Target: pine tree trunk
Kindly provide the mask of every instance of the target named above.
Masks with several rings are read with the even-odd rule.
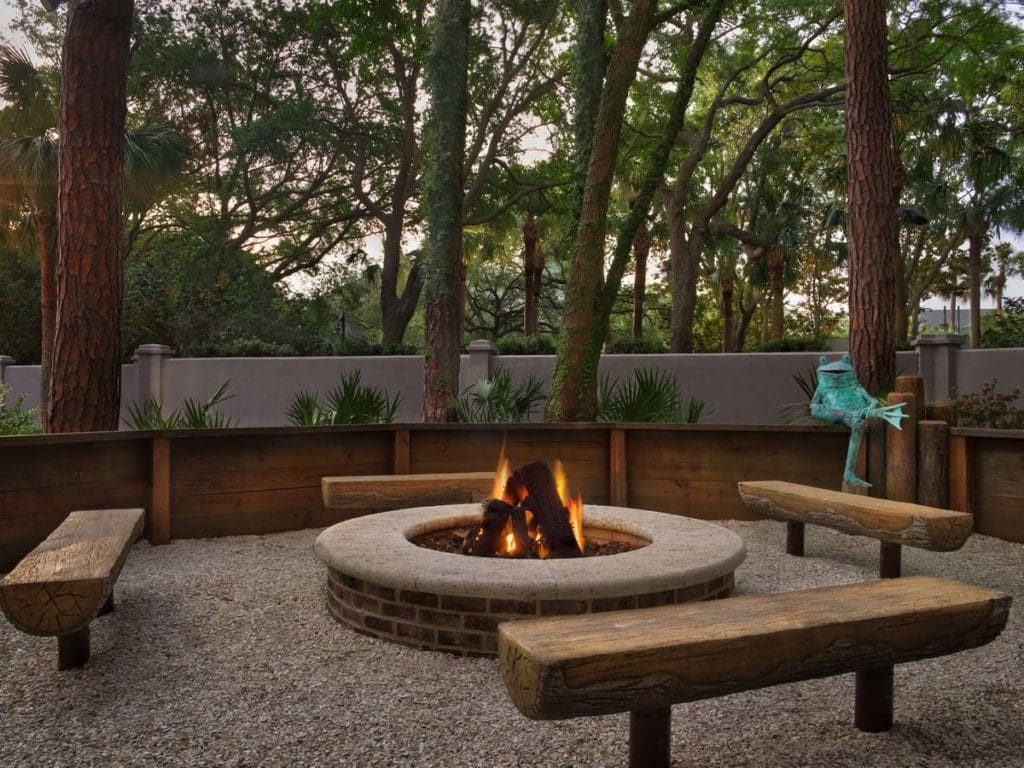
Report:
[[[893,383],[895,376],[894,299],[895,264],[899,256],[897,221],[898,187],[896,163],[892,140],[892,114],[888,82],[886,0],[845,0],[846,36],[845,44],[846,92],[846,125],[848,168],[848,234],[850,245],[850,351],[859,382],[871,393],[877,394]]]
[[[634,261],[635,265],[634,276],[633,305],[633,340],[641,340],[643,332],[643,321],[646,286],[646,277],[647,263],[652,241],[648,225],[644,221],[638,229],[634,241]]]
[[[453,400],[458,394],[461,304],[462,300],[462,214],[466,125],[468,98],[467,84],[468,50],[471,4],[469,0],[441,0],[438,6],[431,49],[426,70],[430,108],[426,129],[432,139],[425,163],[423,200],[427,234],[425,245],[425,280],[424,284],[426,349],[425,355],[424,422],[442,422],[454,420]]]
[[[123,276],[123,160],[126,108],[126,87],[133,0],[93,0],[88,4],[70,4],[62,57],[63,67],[59,127],[61,145],[58,174],[58,251],[56,329],[45,422],[46,432],[111,431],[118,428],[120,392],[120,334]]]

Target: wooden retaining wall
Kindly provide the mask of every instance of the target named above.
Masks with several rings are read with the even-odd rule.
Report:
[[[539,459],[564,461],[572,487],[588,502],[627,505],[708,519],[749,518],[735,488],[739,480],[776,479],[823,487],[839,486],[848,434],[843,428],[812,426],[745,427],[722,425],[618,425],[598,424],[485,426],[416,424],[317,428],[263,428],[208,431],[130,432],[0,438],[0,572],[8,570],[76,508],[146,507],[146,535],[151,541],[273,532],[330,525],[344,516],[323,506],[319,481],[324,475],[493,471],[503,442],[513,466]],[[953,430],[950,447],[951,507],[972,506],[978,532],[1024,543],[1024,432]]]

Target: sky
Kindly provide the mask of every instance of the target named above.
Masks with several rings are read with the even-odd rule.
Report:
[[[10,27],[16,11],[10,0],[0,0],[0,34],[16,43],[20,42],[14,35]],[[1008,297],[1024,297],[1024,277],[1018,276],[1008,280],[1004,295]],[[924,302],[925,308],[940,309],[944,306],[948,306],[948,300],[933,298]],[[1003,236],[1002,240],[1008,240],[1014,244],[1015,250],[1024,250],[1024,238]],[[994,307],[993,301],[990,297],[982,297],[982,307]],[[64,12],[63,8],[57,12]]]

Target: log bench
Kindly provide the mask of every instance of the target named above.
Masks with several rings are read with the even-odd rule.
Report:
[[[494,471],[451,473],[322,477],[322,492],[325,507],[349,512],[355,514],[362,514],[402,508],[483,501],[491,495],[495,479]]]
[[[500,673],[516,707],[530,719],[554,720],[630,711],[630,768],[668,768],[671,705],[781,684],[851,672],[856,672],[855,723],[861,730],[876,732],[890,729],[893,715],[893,664],[933,657],[983,645],[999,635],[1008,617],[1009,596],[959,582],[926,577],[910,577],[760,596],[735,597],[717,601],[562,617],[519,620],[498,625]]]
[[[0,583],[0,605],[12,624],[20,630],[33,635],[56,636],[58,641],[58,670],[82,666],[89,658],[89,625],[93,618],[113,609],[113,587],[131,546],[142,534],[144,509],[108,509],[71,512],[61,525],[23,559]]]
[[[963,546],[973,529],[973,516],[967,513],[915,504],[834,491],[780,481],[747,481],[738,483],[739,492],[746,506],[763,514],[770,519],[787,522],[787,554],[799,556],[804,554],[804,526],[808,523],[831,528],[850,534],[874,538],[881,541],[879,573],[882,578],[898,577],[901,572],[901,547],[905,545],[935,551],[953,551]]]

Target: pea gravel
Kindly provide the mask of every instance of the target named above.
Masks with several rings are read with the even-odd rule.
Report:
[[[416,651],[358,635],[333,621],[325,609],[325,575],[311,548],[318,530],[264,536],[181,541],[157,549],[141,542],[133,548],[117,586],[117,611],[92,624],[92,658],[84,669],[57,673],[55,639],[27,636],[0,620],[0,766],[286,766],[377,767],[596,768],[626,765],[628,723],[626,715],[534,724],[518,714],[502,688],[495,661]],[[673,766],[861,768],[972,766],[991,768],[1024,766],[1024,630],[1019,611],[1024,589],[1024,546],[976,535],[955,554],[904,550],[904,572],[957,578],[1010,593],[1017,603],[1002,637],[981,649],[896,667],[896,726],[886,734],[862,734],[852,727],[853,675],[800,683],[673,707]],[[728,522],[748,543],[748,559],[736,574],[740,593],[765,593],[874,578],[878,543],[808,527],[806,558],[790,558],[783,553],[785,526],[769,522]]]

